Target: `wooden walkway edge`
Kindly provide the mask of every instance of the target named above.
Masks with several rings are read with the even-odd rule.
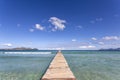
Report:
[[[62,51],[58,51],[58,52],[54,58],[49,66],[49,67],[44,75],[41,80],[76,80],[76,79],[69,67],[64,57],[61,52]]]

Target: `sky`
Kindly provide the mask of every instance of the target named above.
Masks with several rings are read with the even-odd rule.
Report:
[[[28,47],[42,49],[48,49],[52,50],[56,49],[75,50],[94,50],[104,48],[119,48],[120,46],[120,0],[0,0],[0,48],[5,48],[24,47]]]

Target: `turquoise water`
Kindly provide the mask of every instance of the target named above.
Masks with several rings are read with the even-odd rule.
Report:
[[[86,52],[88,54],[81,54],[82,52],[78,52],[78,54],[69,54],[69,52],[64,52],[65,54],[64,55],[70,67],[77,79],[78,80],[120,80],[120,52],[116,51],[93,51],[89,52]],[[85,53],[85,52],[84,50],[83,53]]]
[[[15,55],[9,54],[11,55],[3,54],[1,55],[0,56],[0,80],[40,80],[40,79],[44,73],[48,66],[54,56],[54,54],[47,54],[31,55],[17,55],[13,54]]]
[[[120,52],[118,51],[62,51],[70,67],[77,79],[78,80],[120,80]],[[0,54],[0,80],[40,80],[40,79],[44,73],[55,54],[45,54],[29,55],[21,54],[23,55],[9,54],[11,55],[5,54]],[[54,53],[56,52],[51,52]]]

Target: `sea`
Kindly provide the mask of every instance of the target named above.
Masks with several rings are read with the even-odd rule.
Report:
[[[63,50],[62,52],[67,61],[70,68],[75,76],[77,80],[120,80],[120,51],[93,51],[85,50],[87,51],[79,50]],[[0,80],[40,80],[46,71],[50,63],[56,54],[57,51],[51,50],[40,50],[38,51],[0,51]]]

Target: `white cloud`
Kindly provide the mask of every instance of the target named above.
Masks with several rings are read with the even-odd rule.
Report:
[[[94,37],[90,38],[93,40],[97,40],[98,39]]]
[[[104,45],[104,42],[97,42],[99,43],[97,44]]]
[[[94,24],[95,23],[103,21],[103,18],[101,17],[97,18],[95,20],[91,20],[90,23]]]
[[[30,32],[34,32],[34,29],[29,29]]]
[[[39,30],[43,31],[45,28],[39,24],[35,24],[35,28]]]
[[[120,38],[120,37],[116,36],[106,36],[101,39],[106,40],[119,40]]]
[[[64,50],[66,48],[62,47],[62,49],[60,46],[59,48],[55,48],[55,50]]]
[[[65,48],[63,47],[51,47],[47,48],[38,48],[41,50],[65,50]]]
[[[120,15],[119,14],[115,14],[114,17],[120,17]]]
[[[91,20],[90,23],[94,24],[96,22],[93,20]]]
[[[17,24],[17,27],[20,27],[20,24]]]
[[[67,22],[64,20],[62,20],[56,17],[51,17],[49,20],[50,23],[51,21],[51,24],[55,26],[54,29],[57,30],[64,30],[65,26],[64,24]]]
[[[52,31],[55,32],[57,30],[54,28],[52,28]]]
[[[96,18],[96,21],[103,21],[103,18],[99,17],[101,18]]]
[[[96,48],[96,46],[89,45],[87,46],[79,46],[79,48],[85,49]]]
[[[77,40],[76,39],[72,39],[72,42],[76,42]]]
[[[29,43],[28,41],[28,44],[32,44],[31,40]]]
[[[12,47],[12,44],[10,43],[1,44],[4,45],[2,46]]]
[[[80,25],[76,27],[80,29],[84,27]]]

